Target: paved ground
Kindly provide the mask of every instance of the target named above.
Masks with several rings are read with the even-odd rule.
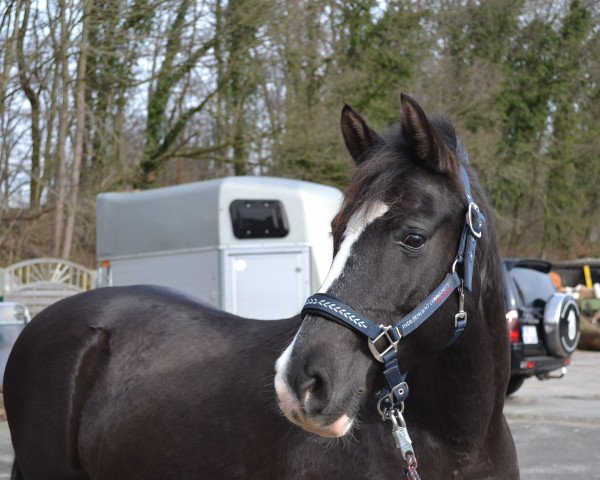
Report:
[[[537,480],[564,477],[574,480],[600,479],[600,404],[600,352],[589,352],[577,351],[572,358],[572,364],[566,376],[559,380],[552,380],[541,382],[536,379],[528,379],[521,388],[506,402],[505,412],[512,430],[518,453],[522,480]]]
[[[10,471],[12,463],[13,457],[13,452],[10,440],[9,432],[8,427],[6,422],[0,422],[0,479],[10,479]]]
[[[562,379],[541,382],[534,378],[527,380],[521,389],[506,401],[505,412],[512,430],[518,452],[522,480],[546,480],[550,478],[567,478],[571,480],[589,480],[600,479],[600,400],[600,352],[578,352],[573,356],[572,364],[566,377]],[[0,427],[0,480],[9,478],[10,467],[12,460],[12,450],[6,422],[1,422]]]

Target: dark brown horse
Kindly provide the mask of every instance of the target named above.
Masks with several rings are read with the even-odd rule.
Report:
[[[242,319],[200,304],[192,298],[156,286],[100,289],[73,297],[47,308],[28,325],[12,350],[4,380],[5,403],[16,457],[14,478],[29,480],[204,479],[389,479],[401,477],[400,455],[391,437],[389,422],[382,422],[375,409],[373,394],[382,384],[381,365],[372,358],[364,339],[340,325],[314,315],[275,322]],[[358,164],[333,227],[335,259],[323,289],[377,322],[387,326],[415,307],[442,279],[451,267],[465,215],[463,187],[458,177],[457,139],[448,121],[430,121],[414,101],[403,95],[402,126],[383,140],[348,106],[342,112],[342,130],[348,149]],[[405,413],[423,479],[517,479],[516,451],[502,411],[509,371],[508,340],[503,308],[498,252],[490,208],[470,171],[476,201],[488,221],[477,251],[473,292],[466,295],[468,326],[458,342],[443,350],[452,335],[458,300],[450,298],[425,324],[400,342],[397,358],[407,371],[411,391]],[[312,433],[347,439],[322,441]],[[293,426],[280,412],[302,427]]]

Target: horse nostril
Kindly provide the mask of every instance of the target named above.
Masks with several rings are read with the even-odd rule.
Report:
[[[300,401],[303,405],[304,410],[310,414],[316,414],[322,411],[328,403],[330,398],[328,383],[325,375],[318,371],[308,368],[298,379],[296,392]]]
[[[300,384],[298,393],[299,393],[299,401],[305,401],[308,394],[313,392],[317,389],[317,385],[320,383],[318,379],[314,377],[307,378]]]

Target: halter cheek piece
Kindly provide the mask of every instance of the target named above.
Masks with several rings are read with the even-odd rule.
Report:
[[[391,326],[378,325],[338,300],[326,294],[318,293],[308,298],[301,313],[302,318],[310,314],[315,314],[341,324],[367,337],[369,348],[375,359],[384,364],[384,374],[389,385],[378,392],[377,409],[383,420],[391,420],[393,424],[392,433],[405,461],[408,455],[414,456],[411,441],[408,435],[403,416],[404,404],[409,392],[405,373],[401,372],[398,364],[397,351],[400,340],[418,328],[448,299],[455,290],[459,288],[459,310],[454,319],[455,330],[453,336],[444,348],[453,344],[465,330],[467,323],[467,314],[464,309],[464,288],[472,292],[473,271],[477,241],[481,236],[485,219],[473,199],[468,175],[462,164],[468,162],[467,152],[459,141],[456,151],[461,161],[460,172],[466,195],[466,217],[455,258],[451,270],[440,284],[413,311]],[[463,264],[463,278],[456,272],[457,264]]]

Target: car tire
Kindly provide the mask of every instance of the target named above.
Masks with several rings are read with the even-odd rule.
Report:
[[[525,376],[521,375],[514,375],[516,376],[511,376],[507,387],[506,396],[509,396],[516,392],[522,385],[526,378]]]

